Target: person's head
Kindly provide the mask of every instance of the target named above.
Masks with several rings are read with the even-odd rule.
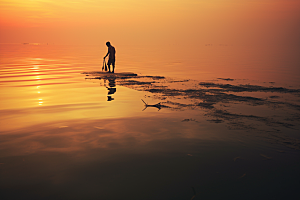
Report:
[[[110,42],[106,42],[107,47],[111,46]]]

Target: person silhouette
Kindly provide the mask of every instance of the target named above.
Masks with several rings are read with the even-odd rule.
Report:
[[[110,72],[114,73],[115,65],[115,57],[116,51],[114,47],[109,43],[111,42],[106,42],[106,46],[108,47],[108,51],[104,58],[105,59],[109,54],[109,58],[108,63],[107,62],[109,72]],[[112,65],[112,72],[110,69],[110,65]]]

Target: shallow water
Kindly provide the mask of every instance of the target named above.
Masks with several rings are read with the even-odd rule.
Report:
[[[120,76],[109,76],[98,73],[102,67],[102,58],[107,49],[97,46],[85,46],[1,44],[1,69],[0,82],[1,86],[0,123],[0,195],[1,199],[183,199],[209,199],[293,199],[298,192],[299,184],[299,163],[300,76],[299,67],[300,59],[297,55],[297,49],[286,47],[263,47],[209,46],[195,47],[173,46],[146,46],[142,47],[124,46],[116,46],[117,52],[116,72],[132,72],[138,75],[130,77]],[[150,106],[146,108],[141,98]]]

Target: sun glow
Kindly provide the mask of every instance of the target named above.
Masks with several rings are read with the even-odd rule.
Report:
[[[267,0],[256,1],[248,0],[231,0],[227,1],[219,0],[204,1],[192,0],[183,1],[177,0],[155,0],[149,1],[127,0],[30,0],[0,0],[0,10],[1,16],[0,21],[1,33],[0,42],[29,42],[38,44],[51,42],[60,43],[102,43],[108,39],[121,43],[127,43],[138,42],[142,43],[165,42],[176,43],[188,41],[192,42],[213,43],[250,43],[254,41],[263,42],[274,42],[299,41],[300,1],[293,1],[279,0],[275,1]]]

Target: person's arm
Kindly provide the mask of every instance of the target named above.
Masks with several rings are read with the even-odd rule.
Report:
[[[104,59],[109,55],[109,51],[108,51],[104,58]]]

